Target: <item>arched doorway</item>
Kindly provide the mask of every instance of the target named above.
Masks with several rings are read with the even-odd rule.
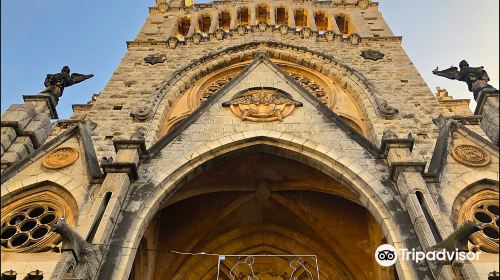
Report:
[[[216,279],[218,273],[220,279],[247,279],[249,271],[237,268],[238,258],[227,258],[219,268],[217,256],[197,255],[184,255],[171,252],[261,255],[317,255],[321,279],[394,279],[394,271],[383,270],[375,262],[373,256],[375,250],[384,240],[382,229],[371,215],[359,202],[356,194],[336,180],[305,164],[273,153],[264,147],[258,145],[231,152],[207,162],[201,171],[164,202],[160,211],[156,214],[145,233],[137,254],[131,279]],[[295,259],[291,257],[255,258],[252,268],[260,279],[288,279],[293,268],[291,264]],[[305,270],[315,271],[316,267],[312,260],[302,259],[305,268],[297,279],[309,279]],[[148,252],[148,265],[144,265],[144,254],[140,252]]]

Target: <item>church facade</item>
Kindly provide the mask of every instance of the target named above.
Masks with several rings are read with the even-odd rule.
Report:
[[[86,104],[74,104],[71,118],[57,121],[57,103],[64,89],[93,76],[70,73],[69,68],[47,77],[44,92],[24,96],[24,103],[11,105],[1,116],[1,253],[2,279],[173,279],[282,279],[498,279],[499,211],[498,91],[482,80],[461,78],[470,71],[485,71],[478,68],[453,69],[441,75],[471,83],[478,106],[474,113],[469,108],[469,100],[452,98],[445,89],[430,90],[402,48],[400,37],[394,35],[378,10],[378,3],[367,0],[300,1],[216,1],[206,4],[177,0],[157,0],[137,38],[126,43],[128,50],[104,89]],[[410,260],[399,253],[394,265],[380,266],[378,247],[388,243],[397,251],[466,250],[480,257],[472,260]]]

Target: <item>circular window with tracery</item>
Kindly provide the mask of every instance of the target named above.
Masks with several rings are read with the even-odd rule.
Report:
[[[23,198],[4,207],[1,212],[1,243],[2,251],[25,252],[41,252],[49,250],[60,242],[60,236],[51,231],[51,227],[63,216],[67,219],[68,223],[73,224],[73,216],[70,214],[71,208],[65,200],[58,196],[50,192],[46,192],[39,193]]]
[[[461,224],[467,220],[473,221],[484,226],[482,230],[473,234],[470,239],[471,243],[478,247],[481,250],[490,253],[499,253],[499,228],[500,224],[499,215],[499,198],[498,200],[499,193],[492,190],[483,190],[473,195],[468,199],[464,203],[460,210],[458,218],[458,223]]]

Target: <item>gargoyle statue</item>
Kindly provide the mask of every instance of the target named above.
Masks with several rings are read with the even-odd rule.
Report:
[[[428,251],[437,251],[445,249],[447,252],[451,252],[457,249],[460,251],[468,251],[468,241],[471,235],[476,232],[485,228],[482,224],[477,224],[472,221],[465,221],[459,228],[452,233],[445,239],[439,243],[431,247]]]
[[[487,83],[491,80],[490,79],[487,73],[482,66],[480,67],[470,67],[467,61],[463,60],[459,64],[460,70],[456,67],[451,67],[445,70],[440,71],[437,67],[434,71],[433,69],[433,74],[454,80],[458,80],[467,83],[469,91],[473,93],[476,100],[480,91],[486,88],[490,88],[495,89]]]
[[[52,226],[52,231],[58,234],[62,237],[62,251],[71,251],[77,262],[78,262],[81,252],[85,249],[86,245],[86,241],[74,230],[67,224],[64,218],[60,218],[56,224]]]
[[[46,88],[45,90],[41,92],[55,96],[57,98],[61,97],[65,87],[68,87],[86,80],[93,77],[93,74],[86,75],[82,74],[74,73],[70,75],[70,69],[68,66],[64,66],[60,73],[54,74],[47,74],[44,84]]]

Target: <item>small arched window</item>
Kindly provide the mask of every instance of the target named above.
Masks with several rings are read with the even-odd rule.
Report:
[[[304,9],[299,9],[295,10],[295,23],[297,28],[303,28],[307,26],[307,16]]]
[[[249,25],[249,12],[248,7],[242,7],[238,9],[237,20],[238,25]]]
[[[178,25],[178,30],[179,34],[183,36],[187,36],[188,33],[191,25],[191,21],[189,17],[184,17],[180,19]]]
[[[348,16],[344,15],[336,15],[335,18],[335,20],[340,32],[341,33],[345,35],[349,35],[354,32],[354,29],[351,21]]]
[[[328,16],[324,13],[326,12],[319,11],[321,12],[316,12],[314,15],[316,26],[318,31],[323,32],[328,30],[329,26],[329,21]]]
[[[276,24],[279,25],[287,25],[288,23],[288,12],[285,7],[278,7],[276,11]]]
[[[209,14],[205,14],[200,17],[199,18],[199,25],[200,33],[204,34],[208,34],[210,29],[211,21],[211,17]]]
[[[257,19],[258,23],[269,23],[270,21],[270,11],[268,5],[264,4],[260,4],[262,5],[257,6]]]
[[[231,15],[229,11],[222,11],[219,15],[219,28],[226,30],[229,30],[230,28],[231,19]]]

